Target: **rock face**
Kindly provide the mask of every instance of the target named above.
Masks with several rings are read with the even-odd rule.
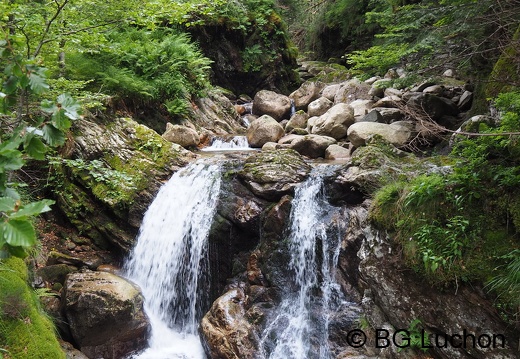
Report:
[[[312,127],[311,132],[313,134],[328,136],[336,139],[340,139],[346,136],[348,127],[355,121],[353,108],[344,103],[340,103],[332,107],[324,114],[317,119]]]
[[[275,142],[279,140],[285,133],[283,128],[275,119],[268,115],[263,115],[251,123],[247,131],[247,138],[248,142],[251,147],[262,147],[265,143],[270,142]]]
[[[433,334],[430,353],[437,358],[516,358],[512,348],[518,343],[508,343],[502,350],[500,340],[497,348],[484,348],[476,342],[480,335],[502,334],[506,338],[514,338],[514,334],[504,327],[496,312],[483,297],[469,287],[463,285],[455,292],[433,291],[401,263],[394,260],[392,239],[367,225],[367,212],[360,211],[358,217],[360,226],[356,231],[362,241],[361,247],[357,255],[359,259],[359,276],[355,281],[369,287],[362,291],[364,308],[371,326],[375,328],[408,328],[412,321],[420,319],[423,327]],[[476,339],[468,338],[465,345],[457,346],[464,341],[457,342],[454,336],[455,344],[443,347],[446,337],[438,333],[446,333],[450,335],[459,335],[462,339],[465,333],[475,335]],[[383,357],[401,358],[395,347],[383,349],[381,353]]]
[[[169,122],[166,127],[166,132],[161,136],[167,141],[175,143],[185,148],[190,147],[194,147],[198,145],[200,141],[198,133],[194,130],[188,127],[183,126],[179,125],[173,125]]]
[[[195,158],[193,154],[180,146],[167,141],[154,131],[128,118],[111,119],[105,123],[103,118],[76,120],[73,126],[73,139],[67,145],[68,152],[66,160],[53,165],[53,170],[63,187],[57,194],[57,205],[71,223],[92,240],[97,247],[125,253],[132,247],[143,215],[164,180],[179,168]]]
[[[279,94],[275,92],[267,90],[262,90],[257,92],[254,98],[253,103],[253,114],[260,116],[264,115],[268,115],[270,116],[279,122],[284,119],[288,119],[290,114],[291,108],[291,102],[290,98],[284,95]]]
[[[75,273],[68,276],[64,289],[63,300],[63,309],[69,324],[72,335],[82,352],[91,358],[119,359],[135,351],[143,349],[146,345],[149,328],[149,324],[143,309],[143,297],[135,286],[122,278],[107,272],[95,272],[88,271],[81,273]]]
[[[253,193],[262,198],[272,201],[276,201],[284,195],[293,192],[295,186],[306,178],[310,172],[311,168],[296,151],[290,150],[278,150],[274,151],[263,152],[250,156],[245,162],[243,170],[239,174],[240,178],[245,182],[247,186]]]
[[[225,17],[221,17],[223,23],[190,26],[188,29],[194,40],[199,44],[204,55],[212,60],[213,83],[237,94],[245,93],[252,97],[258,90],[267,89],[283,93],[290,93],[301,84],[296,70],[297,66],[295,55],[291,48],[283,23],[274,11],[266,25],[261,26],[253,21],[244,31],[236,28],[235,24],[227,22]],[[277,55],[270,58],[265,57],[261,63],[254,58],[246,58],[244,49],[259,47],[261,51],[274,50]],[[266,48],[257,40],[262,36],[268,36],[270,49]],[[250,16],[248,13],[240,16]]]

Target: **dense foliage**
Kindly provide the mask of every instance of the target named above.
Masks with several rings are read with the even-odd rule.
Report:
[[[520,9],[518,0],[504,1],[486,0],[482,1],[466,0],[372,0],[368,1],[341,0],[337,1],[322,1],[314,5],[315,1],[307,1],[302,6],[315,11],[304,11],[310,18],[303,16],[296,21],[311,26],[303,26],[299,29],[306,33],[307,40],[302,48],[305,51],[312,51],[314,57],[326,60],[330,57],[343,57],[357,75],[382,74],[391,66],[404,65],[410,69],[422,70],[438,68],[440,64],[453,67],[472,75],[479,72],[489,72],[503,49],[508,45],[520,19]],[[437,59],[442,59],[449,59],[449,63]]]
[[[32,247],[36,242],[36,234],[31,222],[31,217],[50,210],[50,206],[53,202],[49,200],[31,201],[24,204],[18,189],[24,185],[15,179],[14,171],[20,170],[28,159],[43,160],[48,147],[63,145],[65,141],[65,133],[71,126],[71,121],[77,119],[79,107],[78,103],[66,94],[61,95],[54,101],[45,100],[41,102],[40,111],[31,110],[31,115],[23,114],[29,104],[29,94],[38,95],[45,91],[48,87],[45,81],[45,69],[38,66],[33,62],[27,61],[13,50],[15,43],[8,38],[0,43],[0,57],[4,62],[5,66],[1,74],[2,84],[0,91],[0,117],[1,121],[0,132],[1,139],[0,148],[0,211],[2,218],[0,225],[0,258],[12,254],[25,257],[27,249]]]
[[[403,246],[407,260],[414,269],[438,285],[448,285],[472,281],[488,283],[488,288],[494,290],[502,303],[510,304],[513,312],[517,311],[520,305],[520,199],[520,135],[520,92],[503,93],[495,100],[495,105],[500,112],[500,117],[494,127],[481,123],[478,135],[458,138],[450,156],[439,160],[449,167],[448,173],[438,172],[421,175],[410,182],[393,182],[377,192],[371,212],[375,222],[394,231],[397,239]]]

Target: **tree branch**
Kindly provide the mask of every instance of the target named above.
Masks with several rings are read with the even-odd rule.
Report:
[[[34,57],[38,56],[41,51],[43,45],[49,41],[45,40],[48,35],[50,31],[50,29],[53,23],[58,17],[63,9],[67,4],[70,0],[63,0],[63,3],[60,4],[58,0],[54,0],[57,6],[56,11],[52,17],[47,23],[42,35],[41,39],[33,55],[33,57]]]

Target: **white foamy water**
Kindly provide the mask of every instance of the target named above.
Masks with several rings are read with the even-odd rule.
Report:
[[[339,234],[331,235],[327,218],[328,207],[323,192],[323,180],[321,174],[314,171],[309,179],[296,189],[290,216],[291,222],[288,247],[291,257],[289,268],[294,274],[295,288],[283,294],[283,298],[275,318],[267,325],[262,337],[263,357],[271,359],[297,359],[308,358],[331,359],[331,355],[328,342],[329,313],[332,305],[343,304],[340,293],[340,289],[334,278],[340,249]]]
[[[226,151],[233,150],[231,151],[246,150],[253,150],[249,145],[248,141],[246,136],[235,136],[227,140],[220,138],[215,138],[210,146],[209,146],[200,150],[208,152],[215,151]]]
[[[208,246],[207,241],[217,202],[220,186],[220,170],[217,164],[195,163],[175,173],[167,183],[163,185],[144,216],[135,248],[125,266],[127,277],[141,287],[145,302],[145,310],[151,322],[151,335],[148,349],[131,358],[136,359],[204,359],[205,355],[198,333],[198,323],[203,313],[204,293],[208,292],[209,269],[207,255]]]

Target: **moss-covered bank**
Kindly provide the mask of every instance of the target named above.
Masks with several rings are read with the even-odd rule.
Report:
[[[61,349],[55,334],[52,322],[43,312],[40,307],[38,298],[34,291],[27,285],[28,275],[28,269],[22,259],[12,257],[0,261],[0,357],[7,359],[40,359],[44,358],[65,359],[65,354]]]

